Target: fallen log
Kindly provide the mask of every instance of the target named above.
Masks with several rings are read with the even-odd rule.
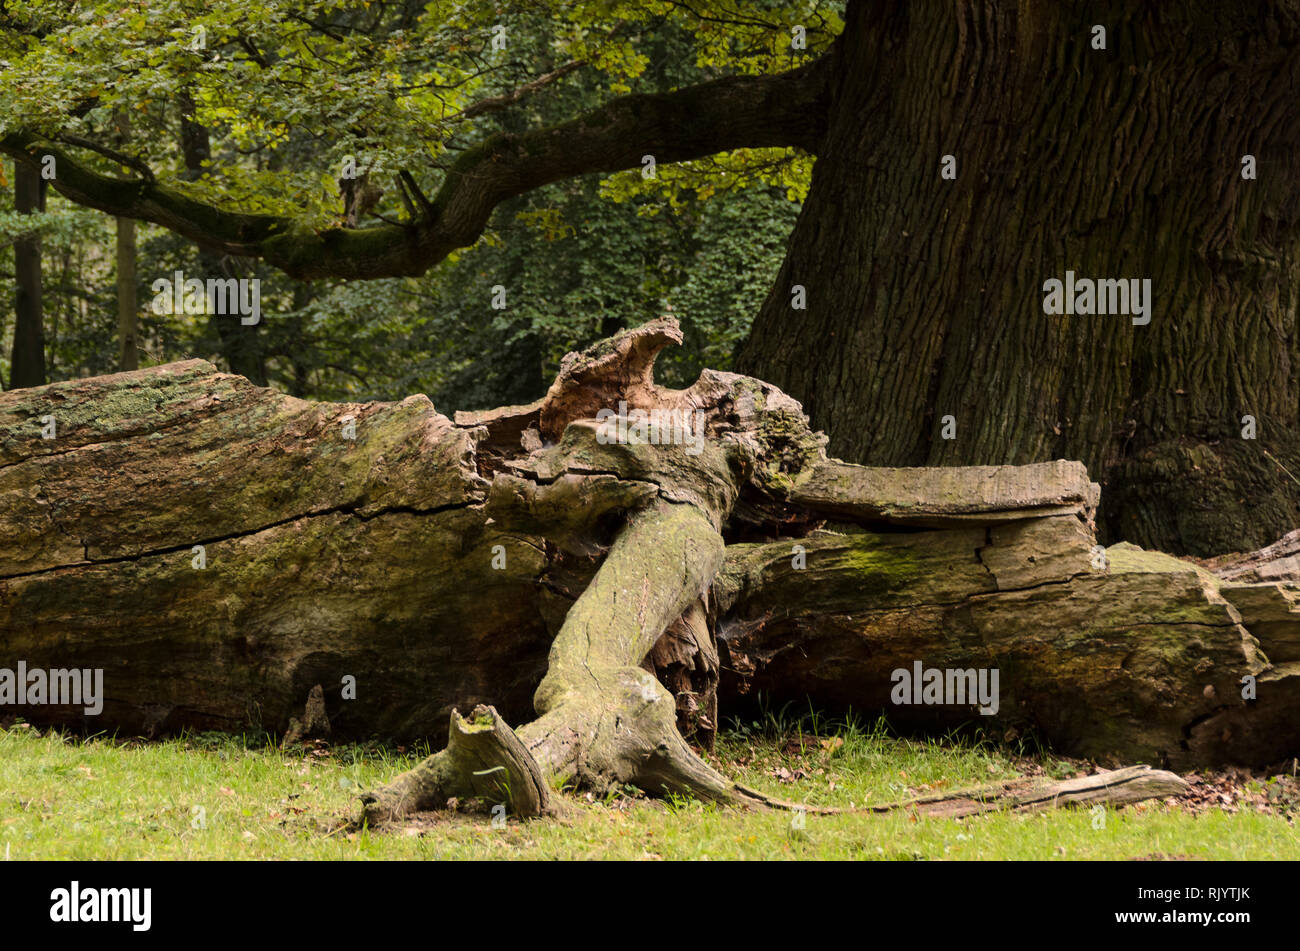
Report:
[[[534,404],[444,417],[421,395],[397,403],[313,404],[257,387],[196,361],[0,394],[0,664],[104,670],[105,698],[96,716],[74,702],[4,707],[36,722],[157,735],[184,729],[283,729],[320,684],[332,737],[460,737],[418,772],[370,794],[369,808],[390,815],[483,788],[467,777],[457,709],[493,708],[470,718],[488,731],[512,786],[530,773],[598,788],[624,782],[746,805],[760,798],[730,782],[694,754],[683,735],[708,743],[721,709],[756,691],[831,708],[886,712],[898,725],[940,729],[972,722],[1005,737],[1032,732],[1063,753],[1176,768],[1230,762],[1258,765],[1300,754],[1300,680],[1294,583],[1235,581],[1194,563],[1126,546],[1098,547],[1091,522],[1099,491],[1076,462],[934,470],[872,469],[830,460],[797,403],[763,381],[711,370],[680,392],[653,383],[653,358],[681,334],[667,318],[568,356],[548,396]],[[997,698],[927,696],[929,671],[996,675]],[[899,677],[916,671],[916,692],[901,703]],[[515,805],[540,812],[539,796]]]

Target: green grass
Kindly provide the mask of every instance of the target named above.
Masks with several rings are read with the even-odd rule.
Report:
[[[1216,859],[1300,859],[1300,834],[1295,811],[1194,812],[1162,801],[1106,812],[1103,828],[1094,828],[1094,814],[1076,809],[1024,816],[997,814],[958,820],[915,818],[905,813],[806,816],[804,830],[795,829],[789,812],[744,813],[681,799],[658,801],[627,793],[595,796],[564,794],[562,818],[493,826],[488,815],[430,814],[389,832],[349,831],[346,822],[357,814],[357,790],[381,783],[426,751],[354,746],[285,754],[263,740],[205,734],[154,743],[80,740],[20,727],[0,732],[0,857],[16,859],[440,859],[444,858],[673,859],[1124,859],[1156,855]],[[720,738],[715,763],[742,782],[788,801],[837,807],[878,803],[1014,777],[1027,769],[1065,777],[1079,766],[1048,757],[1020,758],[975,741],[917,742],[891,737],[881,725],[829,724],[768,714],[763,722],[740,725]]]

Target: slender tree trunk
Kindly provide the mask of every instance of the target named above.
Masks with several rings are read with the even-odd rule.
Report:
[[[135,370],[139,367],[138,310],[136,268],[136,239],[135,222],[131,219],[119,217],[116,221],[117,236],[116,251],[116,277],[118,312],[118,334],[120,347],[119,368],[123,371]]]
[[[312,354],[305,353],[307,337],[304,318],[300,315],[289,319],[288,337],[294,344],[287,352],[278,354],[289,363],[291,372],[286,381],[288,391],[293,397],[308,398],[311,385],[311,375],[314,369],[314,346],[310,347]],[[296,282],[293,287],[293,309],[297,315],[315,298],[315,291],[311,282]]]
[[[874,465],[1012,464],[1060,458],[1081,459],[1104,487],[1103,537],[1196,554],[1257,548],[1300,521],[1300,488],[1276,463],[1300,473],[1300,253],[1300,25],[1295,4],[987,4],[964,1],[953,4],[851,3],[840,44],[828,131],[786,260],[738,361],[741,371],[770,380],[801,401],[838,456]],[[1150,323],[1141,326],[1125,315],[1045,315],[1044,282],[1068,272],[1089,279],[1151,279]],[[1094,49],[1094,24],[1106,27],[1105,49]],[[1253,156],[1257,178],[1243,178],[1244,156]],[[796,284],[806,293],[806,311],[794,307]],[[945,155],[955,162],[955,180],[943,177]]]
[[[41,243],[39,234],[33,233],[15,241],[16,298],[15,303],[16,320],[11,355],[10,388],[40,386],[46,382],[44,342],[41,262]],[[44,184],[37,170],[23,163],[15,163],[15,209],[20,213],[30,213],[44,210]]]
[[[259,332],[260,323],[246,325],[233,315],[212,315],[208,320],[220,343],[221,353],[233,372],[244,376],[260,386],[266,386],[268,382]],[[206,174],[204,163],[212,158],[209,131],[194,119],[195,105],[188,93],[180,93],[179,100],[181,115],[181,141],[183,157],[189,178],[194,181]],[[225,269],[221,255],[199,247],[200,267],[206,277],[224,276]]]

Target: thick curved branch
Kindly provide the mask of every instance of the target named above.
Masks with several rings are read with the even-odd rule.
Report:
[[[418,220],[406,226],[387,225],[363,229],[332,228],[314,231],[291,217],[228,211],[161,184],[101,175],[56,143],[32,133],[19,131],[0,136],[0,151],[33,164],[49,153],[57,159],[56,190],[73,201],[114,215],[153,222],[209,248],[234,255],[258,257],[298,279],[417,276],[452,252],[475,243],[498,203],[545,185],[585,173],[607,173],[640,166],[647,153],[660,164],[690,160],[733,149],[793,146],[816,152],[826,125],[827,71],[825,57],[798,69],[776,75],[730,77],[669,92],[620,97],[587,114],[558,125],[521,134],[497,134],[463,153],[448,170],[442,186]]]

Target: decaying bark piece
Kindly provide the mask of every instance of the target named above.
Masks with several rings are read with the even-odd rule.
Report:
[[[303,718],[292,718],[281,744],[283,749],[307,739],[328,737],[332,729],[325,709],[323,687],[318,684],[312,688],[305,706]]]
[[[283,728],[316,684],[334,736],[448,736],[448,748],[369,797],[366,813],[377,820],[495,790],[482,776],[507,778],[515,815],[544,812],[546,786],[569,781],[597,790],[625,783],[736,804],[783,805],[720,776],[682,737],[691,727],[706,748],[721,709],[756,691],[829,709],[884,710],[898,726],[945,729],[974,721],[996,736],[1034,733],[1063,753],[1176,768],[1220,762],[1269,763],[1300,753],[1300,592],[1273,555],[1212,569],[1124,544],[1099,548],[1091,523],[1099,491],[1078,463],[939,469],[869,469],[829,459],[797,402],[762,380],[711,370],[683,391],[654,384],[654,356],[681,337],[675,322],[664,318],[567,357],[551,391],[535,404],[444,417],[422,396],[390,404],[313,404],[255,387],[198,361],[0,395],[0,665],[105,668],[105,710],[89,727],[151,734],[191,729]],[[915,666],[999,671],[998,713],[983,717],[972,703],[896,705],[892,676]],[[691,440],[612,441],[600,417],[620,407],[691,415]],[[83,709],[73,704],[16,710],[34,722],[79,724]]]
[[[1241,584],[1273,582],[1300,583],[1300,528],[1287,534],[1276,542],[1254,552],[1232,554],[1206,560],[1202,564],[1224,580]]]
[[[709,626],[704,602],[700,600],[690,606],[682,616],[669,627],[647,655],[642,666],[652,673],[657,673],[661,682],[676,697],[677,728],[684,738],[697,743],[709,752],[713,753],[718,721],[717,689],[719,678],[719,657],[716,642]]]
[[[963,524],[993,525],[1026,518],[1075,515],[1092,522],[1101,491],[1098,485],[1090,482],[1084,465],[1063,460],[1019,466],[985,466],[923,469],[864,467],[827,459],[814,465],[799,478],[789,499],[812,511],[862,522],[883,522],[930,527],[946,527]]]

